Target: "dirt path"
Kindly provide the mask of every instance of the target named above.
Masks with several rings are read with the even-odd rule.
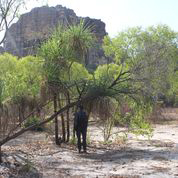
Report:
[[[65,177],[110,177],[135,178],[139,177],[148,178],[171,178],[178,177],[178,124],[172,123],[173,124],[155,125],[154,136],[149,140],[141,136],[136,138],[132,135],[128,136],[128,141],[122,145],[118,145],[116,144],[103,149],[104,145],[99,145],[96,141],[91,144],[88,149],[89,154],[78,154],[75,146],[67,145],[62,145],[61,147],[55,146],[52,142],[44,133],[28,132],[24,135],[8,143],[7,145],[3,146],[3,151],[8,154],[6,161],[12,163],[15,155],[16,162],[22,162],[26,160],[30,160],[32,165],[36,168],[38,173],[41,173],[36,177],[52,178]],[[91,137],[92,141],[98,134],[98,139],[100,134],[97,128],[93,127],[90,130]],[[4,169],[3,164],[0,168],[0,177],[8,177],[8,174],[3,173]],[[13,170],[11,166],[11,171]]]

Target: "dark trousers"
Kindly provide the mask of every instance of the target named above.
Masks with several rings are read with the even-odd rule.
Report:
[[[81,129],[83,130],[78,130],[76,131],[77,135],[78,142],[77,143],[78,148],[79,152],[81,151],[81,147],[83,144],[83,150],[86,151],[86,139],[87,129]],[[82,136],[82,141],[83,141],[81,144],[81,134]]]

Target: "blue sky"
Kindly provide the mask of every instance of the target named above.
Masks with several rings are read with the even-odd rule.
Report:
[[[44,5],[48,2],[48,6],[54,6],[60,4],[69,8],[73,9],[78,16],[82,16],[84,17],[88,16],[93,18],[100,19],[106,23],[106,29],[110,36],[115,36],[118,32],[123,30],[129,27],[137,26],[141,26],[146,27],[152,25],[162,24],[166,24],[172,28],[173,30],[178,31],[178,0],[42,0]],[[28,5],[28,10],[35,6],[39,5],[41,3],[36,3],[31,0]]]

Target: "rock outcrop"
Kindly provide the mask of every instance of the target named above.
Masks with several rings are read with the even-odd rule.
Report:
[[[94,28],[94,32],[96,36],[97,40],[97,44],[95,48],[91,49],[87,58],[86,62],[90,67],[94,67],[99,64],[104,63],[108,60],[104,55],[104,53],[101,47],[101,44],[104,36],[107,34],[105,30],[105,24],[101,20],[93,19],[87,17],[83,18],[76,15],[74,11],[65,7],[59,5],[55,7],[51,7],[45,6],[32,9],[31,12],[21,15],[20,19],[10,27],[4,44],[5,51],[12,53],[14,55],[22,57],[22,56],[31,55],[35,54],[37,48],[41,43],[41,42],[49,37],[51,33],[53,28],[54,28],[60,24],[65,24],[74,22],[78,22],[81,18],[85,20],[87,24],[91,24]]]

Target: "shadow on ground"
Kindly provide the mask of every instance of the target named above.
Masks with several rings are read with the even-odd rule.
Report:
[[[136,161],[141,160],[145,161],[149,160],[168,161],[174,160],[178,160],[178,156],[176,152],[171,151],[167,150],[147,150],[137,149],[126,147],[128,148],[123,149],[104,151],[92,153],[84,154],[79,155],[84,158],[89,159],[95,160],[103,162],[110,162],[121,163],[125,162],[127,165],[127,163]]]

